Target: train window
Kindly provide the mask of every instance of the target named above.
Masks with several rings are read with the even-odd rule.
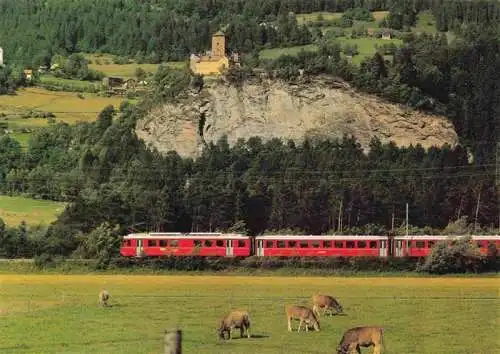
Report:
[[[224,241],[222,240],[217,240],[216,242],[216,246],[219,247],[224,247]]]
[[[157,245],[157,240],[148,240],[148,245],[149,247],[153,247]]]
[[[354,241],[347,241],[346,244],[346,248],[354,248],[355,246],[355,245]]]
[[[160,243],[160,247],[166,247],[167,245],[167,240],[160,240],[159,243]]]
[[[309,247],[308,242],[309,241],[300,241],[300,248],[307,248]]]
[[[207,247],[212,247],[213,242],[210,240],[205,240],[204,244],[206,248]]]
[[[312,247],[315,248],[319,248],[320,246],[320,241],[312,241]]]
[[[423,241],[416,241],[416,248],[425,248],[425,242]]]
[[[238,240],[238,244],[237,242],[238,247],[245,247],[245,241],[243,240]]]
[[[372,250],[373,249],[377,248],[377,241],[371,241],[369,242],[369,246]]]
[[[483,246],[482,241],[477,241],[477,247],[482,248]]]
[[[170,246],[173,247],[178,247],[179,243],[179,241],[177,240],[171,240],[170,242]]]
[[[428,241],[427,243],[427,247],[430,248],[432,248],[434,246],[435,242],[436,241]]]
[[[407,248],[411,248],[412,246],[412,241],[407,241]]]
[[[366,241],[358,241],[357,243],[357,247],[360,248],[366,248]]]
[[[202,241],[200,240],[194,240],[194,246],[197,247],[201,247],[202,245]]]
[[[323,247],[326,248],[331,248],[331,241],[323,241]]]
[[[288,247],[294,248],[295,246],[296,248],[297,243],[296,241],[288,241]]]
[[[126,240],[124,244],[125,246],[130,247],[132,245],[131,240]]]
[[[336,249],[337,248],[343,248],[343,241],[335,241],[334,245]]]
[[[285,242],[286,241],[277,241],[277,247],[280,248],[284,248],[286,247]]]
[[[266,248],[271,248],[275,247],[273,245],[274,241],[266,241]]]

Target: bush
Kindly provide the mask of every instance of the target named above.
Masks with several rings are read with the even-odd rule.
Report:
[[[34,257],[34,263],[36,267],[41,269],[44,268],[51,266],[54,262],[53,258],[50,254],[46,253],[43,253]]]
[[[126,268],[133,267],[157,270],[200,271],[221,271],[232,270],[237,268],[251,270],[259,269],[264,270],[289,269],[320,269],[328,271],[359,271],[380,272],[415,271],[418,260],[407,258],[350,257],[349,258],[341,257],[259,257],[255,256],[243,258],[237,257],[230,258],[212,257],[188,256],[183,257],[169,256],[154,258],[133,259],[121,257],[112,259],[109,263],[109,267],[120,268]]]
[[[465,237],[458,240],[449,240],[436,244],[432,250],[430,255],[426,258],[424,263],[418,266],[417,270],[421,272],[427,272],[433,274],[466,273],[472,272],[477,273],[489,270],[490,266],[487,257],[481,255],[478,248],[472,241],[471,237]]]

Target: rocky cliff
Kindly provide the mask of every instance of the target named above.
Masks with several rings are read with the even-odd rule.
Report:
[[[440,146],[447,143],[453,146],[457,143],[457,136],[451,123],[446,118],[406,109],[401,106],[388,103],[376,97],[358,92],[343,82],[329,78],[319,78],[312,81],[291,85],[275,81],[262,81],[245,83],[241,88],[221,83],[213,83],[205,86],[201,92],[191,92],[188,97],[175,104],[166,104],[151,111],[149,115],[139,122],[136,129],[138,136],[161,151],[175,150],[182,156],[196,157],[207,142],[216,142],[222,135],[227,135],[229,143],[233,144],[240,138],[248,139],[253,136],[261,136],[264,140],[276,137],[299,142],[306,136],[325,138],[341,138],[344,134],[353,135],[366,149],[372,137],[376,136],[383,142],[393,141],[400,146],[420,143],[423,147]]]

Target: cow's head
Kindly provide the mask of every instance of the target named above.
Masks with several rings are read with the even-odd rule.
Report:
[[[218,339],[223,340],[227,339],[226,338],[225,335],[226,331],[224,326],[222,325],[216,330]]]
[[[349,354],[349,350],[348,345],[346,347],[346,345],[342,343],[337,346],[337,354]]]
[[[343,311],[343,307],[341,305],[337,303],[335,306],[335,311],[336,309],[337,314],[341,314],[345,313]]]
[[[316,318],[312,318],[309,322],[309,324],[308,325],[313,327],[315,331],[320,331],[320,326],[319,322]]]

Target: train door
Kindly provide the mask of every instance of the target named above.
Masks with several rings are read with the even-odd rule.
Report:
[[[233,256],[234,252],[233,247],[233,240],[227,240],[226,243],[226,256]]]
[[[388,253],[387,255],[388,245],[388,241],[386,240],[382,240],[380,241],[379,256],[382,257],[387,257]]]
[[[403,240],[395,240],[393,241],[394,247],[394,253],[393,253],[395,257],[403,257],[404,255],[403,244]]]
[[[145,254],[143,254],[144,250],[143,245],[143,240],[141,239],[137,239],[136,242],[136,255],[137,257],[141,257]]]
[[[260,257],[264,256],[264,251],[263,244],[264,244],[263,240],[257,240],[257,256],[261,256]]]

